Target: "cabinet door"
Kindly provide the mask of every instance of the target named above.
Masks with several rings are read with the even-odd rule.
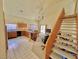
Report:
[[[22,31],[21,34],[23,36],[25,36],[29,38],[30,37],[30,33],[26,31]]]
[[[35,41],[36,41],[38,33],[31,33],[31,39]]]
[[[17,36],[17,32],[8,32],[8,38],[16,38]]]

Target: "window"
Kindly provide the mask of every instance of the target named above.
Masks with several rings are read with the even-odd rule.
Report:
[[[41,33],[45,33],[46,26],[45,25],[41,25]]]
[[[36,30],[38,30],[38,26],[34,24],[30,24],[29,30],[33,32]]]
[[[15,31],[17,29],[17,25],[15,24],[6,24],[7,28],[7,31]]]

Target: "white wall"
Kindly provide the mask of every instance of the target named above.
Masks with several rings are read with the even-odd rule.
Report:
[[[3,8],[2,4],[3,2],[2,1],[4,0],[0,0],[0,59],[6,59],[6,47],[5,43],[6,45],[5,40],[5,30],[4,23],[3,12]]]
[[[35,19],[39,12],[41,4],[40,6],[40,4],[42,0],[4,0],[4,9],[5,13],[16,16],[27,18],[31,19]]]
[[[43,20],[41,20],[40,24],[47,24],[48,26],[48,28],[53,28],[54,25],[57,20],[56,20],[58,15],[63,7],[65,9],[65,13],[67,13],[64,15],[70,15],[74,14],[74,4],[73,0],[62,0],[53,4],[51,3],[48,7],[48,8],[45,12],[45,19]]]
[[[5,13],[5,19],[6,17],[5,22],[8,23],[23,23],[32,24],[36,24],[35,20],[33,19],[29,19],[22,17],[17,16],[7,15]]]
[[[6,24],[13,23],[26,23],[27,25],[27,29],[29,29],[30,24],[34,24],[37,25],[37,21],[36,23],[35,19],[28,19],[21,17],[16,16],[6,15],[5,17],[6,19],[5,20]]]
[[[4,10],[6,14],[6,23],[11,23],[9,22],[13,23],[12,22],[14,23],[19,22],[33,23],[36,24],[35,19],[37,18],[34,18],[39,16],[38,12],[39,13],[40,8],[43,8],[41,12],[43,14],[44,18],[44,20],[42,20],[41,19],[40,24],[44,24],[48,25],[48,28],[52,28],[54,25],[56,21],[57,16],[63,7],[64,8],[65,8],[66,15],[69,15],[74,14],[74,8],[75,4],[74,6],[74,0],[41,0],[42,4],[41,5],[39,0],[33,0],[35,1],[29,0],[23,0],[25,1],[19,0],[21,1],[17,0],[18,1],[14,0],[4,0],[5,4],[4,2]],[[20,10],[24,10],[23,14],[22,12],[21,14]]]

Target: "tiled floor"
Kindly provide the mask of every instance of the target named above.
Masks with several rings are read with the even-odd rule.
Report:
[[[17,38],[9,40],[8,43],[8,53],[7,57],[8,55],[7,59],[41,59],[39,58],[38,57],[35,53],[32,53],[34,52],[30,49],[32,49],[34,42],[32,41],[29,42],[28,38],[22,37],[18,37],[20,38],[15,39]]]

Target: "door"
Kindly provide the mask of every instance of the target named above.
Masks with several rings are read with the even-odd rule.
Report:
[[[6,40],[7,42],[5,35],[6,35],[5,32],[5,27],[3,14],[3,0],[0,0],[0,59],[6,59],[7,58],[6,54],[7,56],[7,49],[6,46],[7,48],[6,44]]]

